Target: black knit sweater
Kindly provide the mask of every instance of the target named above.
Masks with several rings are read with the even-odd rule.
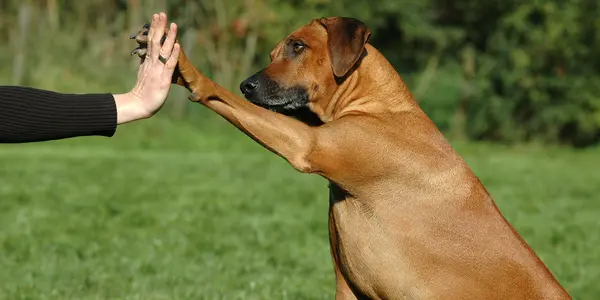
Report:
[[[117,115],[116,106],[112,94],[64,94],[26,87],[8,86],[0,86],[0,143],[22,143],[43,141],[85,136],[99,136],[112,137],[116,129]]]

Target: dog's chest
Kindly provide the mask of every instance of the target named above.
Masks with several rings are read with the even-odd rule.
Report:
[[[374,299],[381,297],[380,291],[386,291],[391,299],[404,299],[406,287],[411,280],[407,276],[406,267],[403,262],[403,258],[394,238],[386,234],[387,230],[377,222],[376,218],[372,215],[340,188],[332,184],[330,188],[330,236],[332,244],[332,250],[340,270],[346,279],[367,295],[372,294]]]

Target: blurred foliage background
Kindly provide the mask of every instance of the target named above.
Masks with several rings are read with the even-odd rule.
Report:
[[[514,0],[492,1],[456,0],[89,0],[0,0],[0,85],[13,84],[71,93],[125,92],[133,87],[139,59],[128,55],[136,45],[129,37],[150,19],[152,13],[163,11],[180,27],[179,38],[189,58],[202,72],[236,93],[240,81],[268,63],[270,49],[288,33],[315,18],[326,16],[351,16],[363,21],[372,29],[372,43],[386,55],[406,81],[421,106],[446,135],[493,196],[502,212],[576,299],[599,299],[600,189],[600,144],[600,3],[596,0]],[[34,144],[0,146],[0,299],[333,299],[334,281],[327,236],[327,189],[323,178],[300,174],[212,112],[187,100],[188,91],[174,86],[166,107],[150,120],[120,127],[111,139],[92,137]]]
[[[582,147],[597,144],[600,139],[600,35],[599,2],[595,0],[573,0],[567,1],[533,0],[478,1],[474,0],[299,0],[220,0],[200,1],[178,0],[97,0],[80,1],[64,0],[3,0],[0,4],[0,37],[5,42],[0,45],[1,78],[10,83],[63,90],[67,84],[77,86],[80,92],[122,90],[133,84],[136,61],[127,55],[134,45],[127,37],[149,19],[152,12],[164,11],[181,26],[180,38],[192,61],[215,81],[237,92],[238,82],[267,63],[269,50],[285,35],[313,18],[324,16],[352,16],[365,22],[373,30],[372,43],[383,52],[409,84],[417,99],[438,126],[454,139],[487,140],[505,143],[543,143]],[[188,114],[185,94],[179,90],[167,111],[173,118],[185,118]]]

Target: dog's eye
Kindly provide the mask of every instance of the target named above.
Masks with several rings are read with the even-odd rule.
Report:
[[[300,42],[294,42],[293,45],[293,51],[297,54],[301,53],[303,51],[305,46]]]

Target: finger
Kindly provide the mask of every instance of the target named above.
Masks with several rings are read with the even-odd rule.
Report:
[[[171,71],[172,71],[176,68],[180,54],[180,45],[179,43],[175,43],[173,47],[173,50],[169,59],[167,60],[166,65],[167,69]]]
[[[159,19],[156,25],[155,31],[154,34],[151,39],[152,48],[150,51],[150,57],[153,59],[157,59],[161,48],[161,40],[164,35],[164,30],[166,26],[167,17],[165,13],[161,12],[159,15]]]
[[[151,53],[153,45],[152,45],[151,41],[153,37],[157,31],[157,24],[159,19],[159,15],[157,14],[153,14],[150,28],[148,33],[147,42],[147,55]]]
[[[165,41],[161,48],[161,51],[158,53],[162,56],[168,58],[172,55],[173,47],[176,39],[177,31],[177,26],[175,23],[171,23],[170,28]]]

